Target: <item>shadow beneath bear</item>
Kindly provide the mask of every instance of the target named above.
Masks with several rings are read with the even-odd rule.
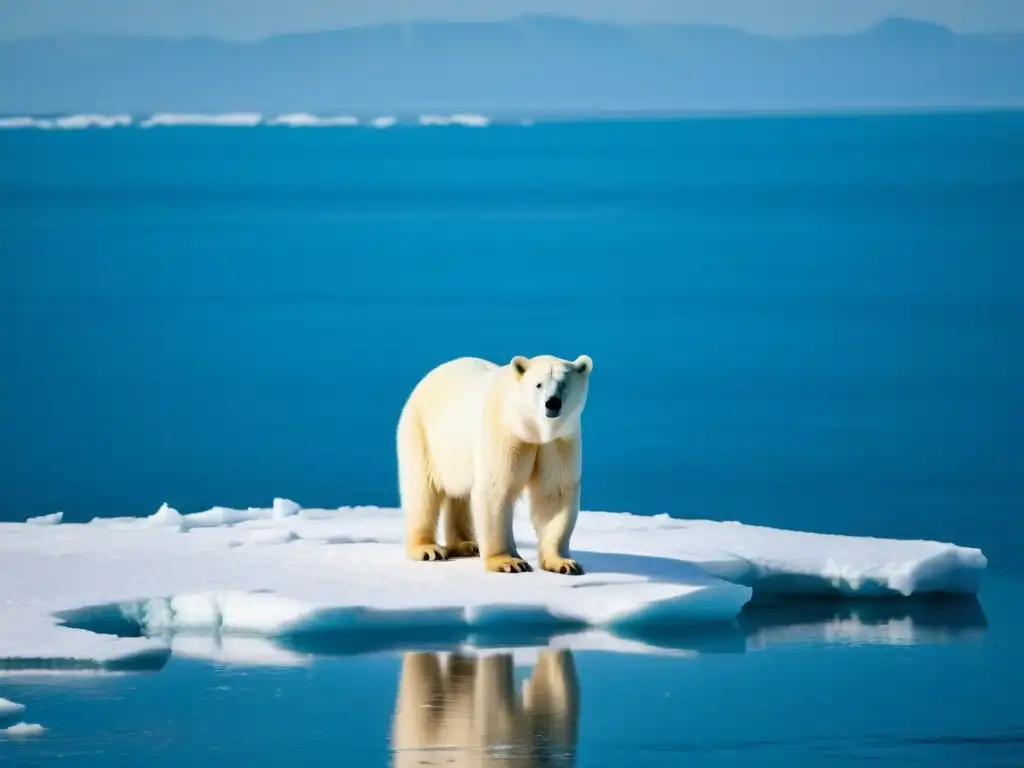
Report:
[[[518,767],[575,765],[580,697],[579,686],[572,651],[541,649],[530,677],[516,690],[513,654],[503,653],[480,657],[428,652],[408,652],[403,654],[391,735],[394,766],[496,766]]]

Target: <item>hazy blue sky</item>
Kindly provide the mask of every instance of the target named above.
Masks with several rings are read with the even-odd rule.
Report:
[[[896,15],[936,21],[960,31],[1024,31],[1024,0],[0,0],[0,37],[10,38],[62,32],[83,32],[172,35],[206,35],[238,39],[252,39],[282,32],[317,30],[377,22],[428,19],[499,19],[526,13],[551,13],[619,21],[660,21],[690,23],[720,23],[769,34],[851,31],[868,25],[882,17]]]

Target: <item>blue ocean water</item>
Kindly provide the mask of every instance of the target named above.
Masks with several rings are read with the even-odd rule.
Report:
[[[592,355],[595,369],[587,415],[583,508],[721,519],[828,532],[948,540],[985,549],[992,573],[982,596],[983,626],[951,645],[921,645],[895,637],[863,646],[826,642],[835,624],[807,609],[811,640],[762,653],[707,653],[692,660],[577,654],[582,700],[579,765],[674,765],[691,748],[713,763],[850,761],[875,747],[889,764],[1014,764],[1022,749],[1019,593],[1024,552],[1024,263],[1024,113],[574,123],[384,131],[197,128],[0,132],[0,521],[64,510],[66,520],[152,513],[165,500],[184,513],[219,505],[262,506],[282,495],[308,506],[397,505],[393,432],[404,397],[426,369],[455,356]],[[266,757],[320,733],[307,752],[355,750],[368,765],[384,759],[399,656],[323,660],[310,670],[236,670],[178,658],[156,676],[13,689],[71,733],[93,732],[93,718],[105,718],[110,753],[126,763],[165,742],[179,755],[236,755],[222,727]],[[0,757],[43,759],[61,740],[0,746]],[[883,625],[914,626],[914,617],[886,616]],[[954,635],[960,619],[939,616]]]
[[[397,505],[393,433],[403,398],[428,367],[451,357],[589,353],[595,360],[594,392],[587,416],[585,508],[732,519],[837,532],[932,537],[995,548],[1016,546],[1024,484],[1024,368],[1018,348],[1023,326],[1024,113],[984,115],[739,119],[427,129],[363,130],[219,129],[5,131],[0,137],[0,358],[6,362],[0,393],[0,519],[65,510],[66,519],[151,513],[165,500],[184,512],[221,505],[261,505],[280,494],[308,506]]]
[[[178,766],[188,762],[247,765],[444,766],[552,766],[590,768],[674,766],[691,762],[716,766],[853,765],[1019,767],[1024,750],[1023,670],[1019,652],[1024,623],[1020,608],[1020,585],[999,574],[987,584],[986,616],[971,607],[833,606],[807,612],[745,612],[735,637],[666,639],[687,650],[684,656],[566,652],[556,673],[539,679],[558,684],[557,695],[526,699],[521,681],[538,674],[530,659],[512,671],[513,655],[499,653],[430,675],[442,655],[427,651],[347,656],[325,652],[294,666],[227,664],[176,656],[159,672],[112,676],[0,678],[0,694],[26,705],[25,720],[48,728],[42,735],[14,740],[0,736],[0,766]]]

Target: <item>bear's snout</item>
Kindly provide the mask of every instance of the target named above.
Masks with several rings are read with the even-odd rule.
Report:
[[[547,417],[554,418],[558,416],[562,407],[562,399],[556,395],[547,398],[544,404]]]

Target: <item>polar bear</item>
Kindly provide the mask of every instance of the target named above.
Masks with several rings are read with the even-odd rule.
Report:
[[[439,560],[480,555],[487,571],[510,573],[531,572],[531,566],[519,556],[513,538],[513,506],[524,490],[528,493],[532,521],[537,534],[540,568],[565,575],[582,575],[582,565],[569,557],[569,542],[579,512],[582,465],[581,418],[587,399],[593,360],[585,354],[572,361],[545,355],[531,358],[517,356],[503,366],[478,358],[460,358],[438,365],[417,383],[401,411],[397,432],[399,490],[406,523],[405,544],[408,557],[417,560]],[[437,542],[437,526],[443,506],[446,547]]]

